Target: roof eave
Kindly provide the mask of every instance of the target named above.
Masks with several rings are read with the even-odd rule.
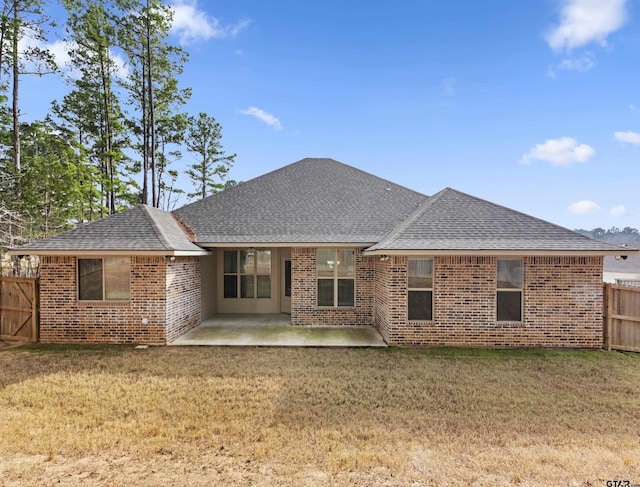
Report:
[[[68,249],[62,250],[48,249],[44,250],[30,249],[12,249],[5,252],[11,256],[27,255],[50,256],[96,256],[94,257],[111,256],[202,256],[209,255],[212,253],[206,249],[198,250],[118,250],[78,249],[72,250]]]
[[[633,249],[607,250],[559,250],[537,249],[385,249],[379,249],[377,250],[365,250],[362,254],[370,256],[389,256],[393,255],[418,256],[470,255],[479,256],[603,256],[608,255],[619,256],[632,255],[639,252]]]
[[[302,248],[333,247],[349,247],[364,248],[372,246],[376,242],[267,242],[253,241],[249,242],[243,241],[245,242],[196,242],[197,245],[206,248],[245,248],[249,247],[270,248],[293,247]]]

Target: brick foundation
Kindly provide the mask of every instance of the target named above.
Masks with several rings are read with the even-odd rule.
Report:
[[[374,290],[375,298],[374,313],[376,326],[388,344],[406,346],[417,345],[483,347],[571,347],[600,348],[603,344],[602,311],[602,257],[524,257],[523,322],[496,322],[496,272],[497,258],[488,256],[447,256],[434,258],[433,321],[423,322],[407,321],[406,283],[407,279],[407,258],[401,256],[375,262],[376,283]]]

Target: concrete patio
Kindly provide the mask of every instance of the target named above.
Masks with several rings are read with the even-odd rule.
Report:
[[[198,326],[168,344],[174,346],[280,346],[303,347],[388,347],[375,328],[371,326],[293,326],[290,322],[290,316],[286,314],[222,314],[206,320]]]

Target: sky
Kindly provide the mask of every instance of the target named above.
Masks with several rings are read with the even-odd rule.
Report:
[[[345,1],[235,0],[231,1],[175,0],[171,42],[182,45],[191,55],[179,84],[194,90],[186,109],[191,113],[206,112],[222,124],[224,149],[238,156],[228,177],[243,182],[306,157],[329,157],[428,195],[450,187],[569,228],[640,227],[640,0],[453,0]],[[24,79],[22,112],[26,120],[44,117],[53,99],[61,98],[68,89],[59,76]],[[64,59],[64,45],[53,36],[48,41],[59,59]],[[186,153],[176,169],[195,161]]]

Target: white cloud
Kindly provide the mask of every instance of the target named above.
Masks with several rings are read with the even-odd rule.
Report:
[[[446,96],[449,97],[453,97],[455,94],[455,90],[457,78],[453,76],[452,76],[445,78],[442,82],[443,88]]]
[[[212,38],[234,38],[251,23],[249,19],[241,19],[237,23],[230,25],[222,25],[218,19],[209,15],[204,10],[198,9],[197,0],[182,0],[170,5],[173,12],[173,19],[171,31],[179,36],[181,44],[189,44],[196,41],[206,41]]]
[[[629,0],[563,0],[562,4],[560,24],[556,26],[545,36],[547,42],[552,49],[559,51],[568,50],[594,42],[606,46],[607,36],[622,27],[627,18],[626,5]]]
[[[592,53],[588,52],[581,57],[573,58],[566,58],[559,62],[549,67],[547,74],[552,78],[557,78],[557,71],[569,71],[586,72],[596,66],[595,57]]]
[[[628,143],[635,145],[640,145],[640,133],[629,131],[624,132],[618,131],[614,133],[615,139],[621,142]]]
[[[626,214],[626,209],[624,205],[620,205],[611,209],[610,212],[611,215],[617,217],[622,216]]]
[[[600,209],[598,204],[592,201],[588,200],[582,200],[569,205],[568,209],[573,213],[578,215],[599,213]]]
[[[578,162],[584,162],[590,158],[595,154],[595,150],[591,146],[584,144],[578,145],[577,141],[570,137],[563,137],[558,139],[549,139],[542,144],[538,144],[532,148],[525,154],[521,157],[521,163],[528,164],[533,160],[545,161],[554,165],[565,166]]]
[[[252,116],[271,126],[276,130],[282,130],[281,124],[278,118],[273,115],[266,112],[256,107],[250,107],[240,112],[243,114]]]
[[[564,59],[559,63],[557,65],[557,69],[564,70],[574,71],[585,72],[591,69],[595,66],[594,56],[590,53],[586,53],[586,54],[579,58],[568,58]]]

